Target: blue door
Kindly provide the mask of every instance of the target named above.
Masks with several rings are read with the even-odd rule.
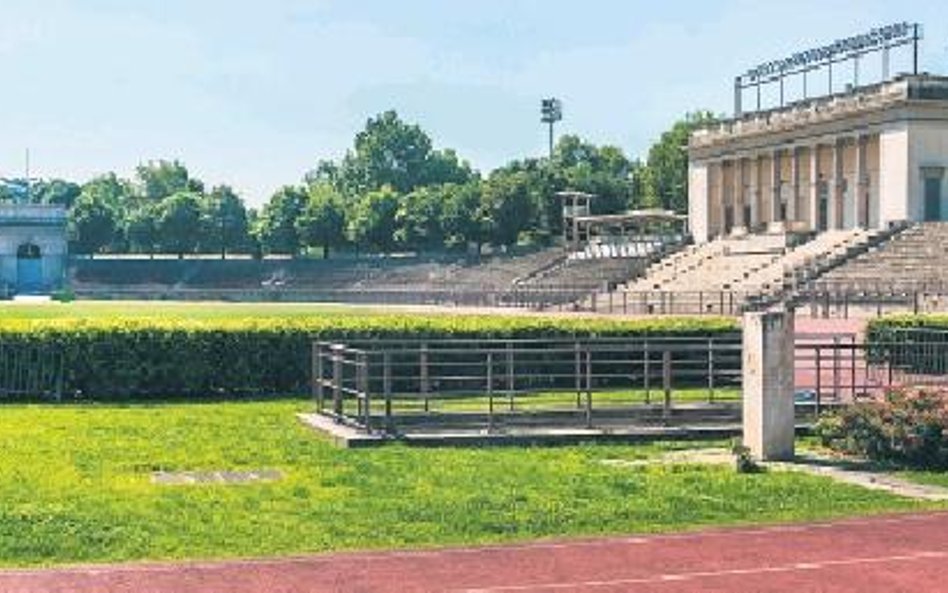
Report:
[[[41,292],[44,288],[42,270],[42,261],[39,247],[31,243],[26,243],[19,247],[17,253],[17,271],[16,292],[19,294],[33,294]]]

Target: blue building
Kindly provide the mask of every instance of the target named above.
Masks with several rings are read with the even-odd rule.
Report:
[[[10,296],[18,294],[44,294],[60,288],[63,284],[67,252],[66,223],[66,210],[63,206],[28,204],[1,204],[0,209],[0,295]]]

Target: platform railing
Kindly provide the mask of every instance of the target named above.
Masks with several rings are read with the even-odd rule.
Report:
[[[734,414],[739,397],[740,373],[740,339],[739,335],[692,338],[563,338],[459,340],[426,339],[343,343],[314,342],[312,353],[312,392],[317,411],[369,432],[379,430],[395,433],[407,427],[473,425],[490,431],[502,424],[564,424],[587,427],[612,423],[637,415],[651,422],[669,422],[681,415],[696,414],[699,407],[713,414]]]

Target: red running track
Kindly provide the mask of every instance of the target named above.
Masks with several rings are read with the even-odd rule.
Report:
[[[89,566],[60,569],[0,571],[0,590],[4,593],[197,593],[302,592],[377,593],[451,592],[458,593],[571,593],[585,591],[600,593],[633,592],[650,593],[819,593],[940,593],[948,591],[948,513],[891,516],[826,523],[709,531],[685,534],[543,542],[520,545],[419,551],[333,554],[269,560]]]

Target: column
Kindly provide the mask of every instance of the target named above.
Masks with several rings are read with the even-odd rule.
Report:
[[[810,163],[809,176],[809,195],[808,193],[809,211],[809,228],[815,231],[819,231],[819,185],[820,181],[819,174],[819,158],[820,148],[818,144],[812,144],[809,150]]]
[[[787,207],[787,221],[796,221],[798,216],[797,209],[797,205],[799,193],[799,151],[797,147],[790,148],[790,164],[791,168],[790,179],[790,186],[791,194],[788,200]]]
[[[868,197],[867,197],[869,186],[867,174],[867,136],[863,135],[857,135],[855,142],[856,151],[855,162],[855,181],[853,205],[853,213],[854,227],[859,228],[867,228],[869,225],[868,218]]]
[[[781,210],[782,199],[781,190],[782,182],[781,184],[782,150],[774,150],[772,154],[770,175],[771,183],[771,222],[783,222],[783,216]]]
[[[746,197],[744,182],[745,169],[746,169],[744,157],[739,157],[736,162],[737,165],[734,173],[734,193],[735,197],[734,204],[735,228],[746,230],[748,223],[744,215],[745,211]]]
[[[750,220],[747,225],[750,232],[761,222],[760,213],[760,160],[757,154],[750,159],[750,166],[751,168],[749,181],[750,187],[749,195],[750,203]]]
[[[794,315],[792,310],[772,310],[770,311],[745,313],[743,320],[742,376],[743,404],[743,442],[750,450],[753,457],[759,460],[791,460],[794,456],[795,420],[794,391]]]
[[[722,159],[719,164],[718,189],[718,196],[719,202],[718,206],[719,218],[719,227],[717,235],[722,236],[730,232],[730,230],[727,226],[727,209],[728,201],[725,194],[726,188],[725,184],[726,166],[727,161]]]
[[[844,181],[843,168],[843,146],[840,139],[837,138],[833,143],[832,148],[832,169],[833,171],[831,189],[829,197],[828,212],[828,229],[839,229],[843,228],[841,212],[843,201],[843,185]]]

